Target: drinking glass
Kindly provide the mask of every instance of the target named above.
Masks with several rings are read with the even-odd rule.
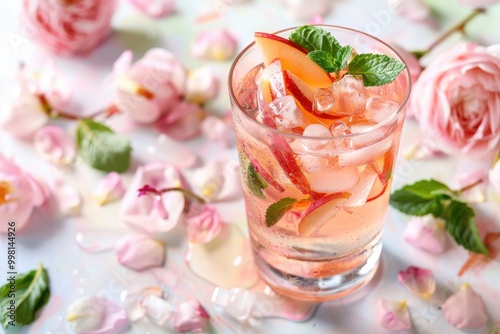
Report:
[[[303,300],[320,301],[342,297],[364,286],[374,275],[378,266],[382,247],[382,229],[390,195],[393,168],[399,145],[411,83],[408,69],[403,70],[392,83],[382,86],[364,88],[368,103],[378,103],[381,109],[374,115],[348,117],[343,121],[333,118],[325,118],[320,121],[330,128],[333,135],[318,137],[305,136],[299,131],[282,131],[262,123],[264,105],[257,81],[263,74],[263,57],[255,43],[251,43],[235,59],[229,74],[229,88],[242,176],[249,233],[254,258],[261,276],[273,289],[290,297]],[[343,45],[351,45],[357,53],[375,53],[384,54],[403,62],[401,58],[390,46],[378,39],[362,32],[342,27],[321,25]],[[294,28],[274,33],[286,39]],[[268,218],[281,216],[275,223]]]

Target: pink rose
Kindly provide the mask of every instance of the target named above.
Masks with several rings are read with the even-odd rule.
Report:
[[[222,61],[231,59],[235,54],[237,46],[237,41],[228,31],[221,29],[220,30],[204,31],[198,34],[192,47],[192,55],[200,59]]]
[[[464,6],[468,7],[477,8],[483,8],[489,5],[499,2],[499,0],[459,0],[459,3]]]
[[[6,233],[8,229],[7,222],[16,222],[16,231],[22,230],[28,222],[33,210],[45,203],[50,195],[48,188],[43,184],[38,181],[30,174],[22,170],[15,164],[0,154],[0,216],[4,221],[0,226],[0,233]]]
[[[132,64],[132,52],[128,50],[123,53],[118,59],[113,66],[113,78],[115,90],[115,102],[119,109],[129,116],[132,120],[138,123],[150,124],[156,121],[163,115],[168,114],[177,105],[185,91],[186,75],[185,69],[176,57],[168,51],[160,48],[155,48],[150,50],[139,60]]]
[[[443,149],[453,153],[482,153],[486,154],[499,147],[500,139],[500,123],[498,119],[498,112],[500,104],[500,51],[500,45],[482,47],[475,44],[462,42],[452,49],[437,57],[422,73],[413,90],[411,100],[411,108],[422,129],[440,139],[444,145]]]
[[[34,145],[36,150],[42,157],[51,162],[65,165],[70,164],[73,162],[76,156],[76,149],[74,139],[58,126],[46,126],[37,131],[34,140]]]
[[[152,195],[138,196],[138,189],[142,188],[145,184],[158,189],[162,189],[176,187],[182,187],[184,184],[184,179],[176,167],[170,164],[158,162],[142,166],[138,168],[122,201],[121,210],[121,215],[123,220],[137,230],[146,234],[161,234],[172,230],[182,218],[185,205],[185,197],[181,192],[175,191],[167,192],[161,195],[153,196]]]
[[[147,15],[152,16],[150,17],[158,18],[166,16],[174,12],[175,6],[175,0],[130,0],[131,3],[138,9]]]
[[[209,205],[205,205],[201,206],[194,206],[189,214],[187,218],[187,230],[190,242],[197,243],[206,243],[212,241],[220,232],[223,224],[221,218],[214,207]]]
[[[24,0],[24,14],[35,32],[34,36],[29,36],[33,39],[45,45],[54,51],[61,54],[67,54],[86,53],[92,51],[104,38],[109,33],[111,26],[111,19],[117,6],[117,1],[113,0],[101,1],[103,0],[75,0],[71,1],[37,0]]]

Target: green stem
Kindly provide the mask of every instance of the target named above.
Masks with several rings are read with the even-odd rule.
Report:
[[[483,181],[483,179],[479,179],[479,180],[458,190],[457,191],[457,192],[462,193],[473,188],[474,187],[482,183]]]
[[[186,196],[197,201],[202,204],[206,203],[205,199],[197,195],[189,190],[179,187],[172,187],[170,188],[166,188],[159,190],[163,193],[171,191],[178,191],[182,193]]]
[[[478,15],[486,12],[486,9],[482,8],[479,8],[470,13],[469,15],[460,22],[448,30],[430,45],[427,50],[411,52],[419,59],[427,54],[440,44],[443,42],[456,32],[464,33],[465,26],[473,19]]]

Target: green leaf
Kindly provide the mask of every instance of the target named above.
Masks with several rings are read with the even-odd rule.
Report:
[[[421,216],[429,214],[439,217],[443,211],[443,201],[451,198],[450,194],[454,193],[446,185],[435,180],[431,179],[432,180],[422,180],[410,185],[407,185],[391,194],[390,201],[390,205],[396,209],[406,214],[416,216]]]
[[[380,86],[392,82],[406,66],[405,64],[385,55],[377,54],[359,54],[354,56],[349,65],[347,74],[354,75],[362,75],[365,86]]]
[[[48,274],[41,263],[39,268],[24,274],[20,274],[15,277],[15,291],[14,295],[9,282],[0,288],[0,320],[4,329],[12,326],[8,325],[11,320],[8,308],[11,304],[11,300],[15,300],[16,309],[15,314],[15,325],[27,325],[33,322],[36,314],[48,301],[50,297],[50,291]]]
[[[131,160],[131,153],[132,149],[129,140],[122,136],[116,134],[109,128],[103,124],[89,119],[83,119],[78,122],[77,134],[77,147],[80,155],[84,161],[94,168],[102,171],[109,172],[113,171],[120,172],[124,172],[129,168]]]
[[[300,27],[293,31],[289,37],[291,41],[303,47],[310,52],[317,50],[324,51],[333,55],[337,53],[337,50],[341,48],[340,44],[338,42],[331,33],[316,26],[305,25]]]
[[[297,200],[293,198],[288,197],[283,199],[269,206],[266,212],[266,226],[271,227],[277,223],[283,216],[297,201]]]
[[[248,166],[247,171],[247,183],[250,190],[257,196],[263,199],[266,197],[262,191],[262,189],[268,188],[268,184],[262,177],[255,169],[251,162]]]
[[[325,51],[320,50],[316,50],[308,53],[307,57],[314,61],[317,64],[324,70],[329,73],[334,72],[338,72],[346,67],[352,53],[351,47],[347,46],[338,49],[338,53],[334,55]]]
[[[475,214],[472,208],[471,208],[465,203],[456,201],[452,201],[448,207],[445,217],[446,222],[445,226],[448,232],[458,244],[470,251],[483,254],[488,254],[488,250],[483,243],[479,235],[476,223],[474,218]]]

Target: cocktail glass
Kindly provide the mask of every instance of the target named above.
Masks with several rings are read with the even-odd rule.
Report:
[[[262,77],[271,74],[263,70],[263,58],[260,49],[253,42],[238,55],[229,73],[229,88],[242,176],[249,232],[255,261],[261,276],[274,290],[296,299],[319,301],[338,298],[351,293],[363,286],[373,277],[378,266],[382,247],[381,239],[383,223],[389,200],[393,168],[400,140],[411,83],[408,69],[403,70],[393,82],[383,86],[363,88],[367,107],[363,114],[333,117],[308,113],[304,106],[310,103],[318,106],[322,103],[319,91],[309,94],[287,73],[268,79],[268,85],[263,85]],[[343,45],[351,45],[357,53],[374,53],[385,54],[402,62],[401,57],[387,44],[365,33],[342,27],[321,25]],[[285,94],[295,98],[283,97],[271,107],[265,99],[268,89],[279,89],[280,84],[285,87]],[[305,126],[318,122],[332,133],[315,132],[314,126],[304,133]],[[292,100],[296,103],[299,114],[294,115],[285,105]],[[287,29],[274,34],[287,39],[293,29]],[[277,43],[278,47],[286,48],[291,46]],[[335,103],[352,103],[349,99]],[[306,97],[313,101],[300,101]],[[288,67],[293,66],[288,58]]]

